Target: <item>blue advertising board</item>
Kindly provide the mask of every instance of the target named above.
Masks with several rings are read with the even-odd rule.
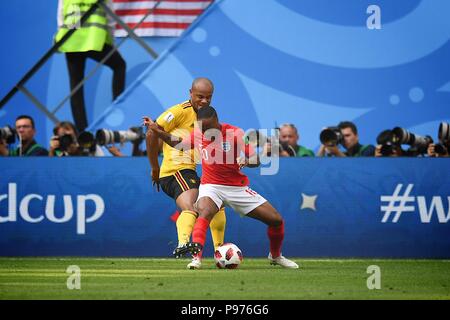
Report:
[[[332,158],[283,158],[268,164],[277,169],[267,175],[261,168],[244,169],[250,179],[252,189],[260,193],[273,204],[284,217],[286,225],[283,252],[286,256],[313,257],[399,257],[432,258],[450,257],[450,175],[448,159],[412,158],[389,159],[385,158],[348,159]],[[0,158],[0,256],[148,256],[169,257],[176,244],[176,230],[172,215],[177,211],[174,203],[167,195],[152,189],[148,161],[143,156],[121,158]],[[258,221],[243,217],[227,207],[226,241],[236,243],[246,256],[263,257],[268,254],[268,242],[265,225]],[[212,255],[212,243],[209,233],[204,253],[208,256]]]

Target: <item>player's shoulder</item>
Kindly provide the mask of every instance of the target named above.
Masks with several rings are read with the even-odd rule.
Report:
[[[177,113],[181,113],[188,109],[192,108],[191,102],[188,100],[183,102],[182,102],[170,107],[166,111],[176,112]]]
[[[182,120],[186,118],[186,112],[189,112],[190,108],[192,108],[190,101],[184,101],[184,102],[174,105],[165,110],[158,118],[157,121],[159,125],[162,125],[163,121],[167,122],[168,123],[175,119],[179,119],[176,121],[184,121]]]
[[[244,132],[242,128],[226,123],[221,123],[222,127],[222,130],[232,130],[234,132]]]

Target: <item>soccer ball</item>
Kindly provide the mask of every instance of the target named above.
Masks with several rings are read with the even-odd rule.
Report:
[[[215,261],[218,268],[223,269],[233,269],[237,268],[243,259],[242,251],[233,243],[226,243],[217,248],[214,254]]]

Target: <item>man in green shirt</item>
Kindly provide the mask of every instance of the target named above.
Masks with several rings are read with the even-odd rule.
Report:
[[[34,138],[36,133],[35,123],[32,117],[27,115],[21,115],[16,118],[15,126],[15,130],[19,139],[19,143],[16,149],[9,150],[4,140],[0,144],[0,156],[27,156],[48,156],[48,151],[43,147],[36,142]]]
[[[279,137],[281,149],[280,153],[280,157],[314,157],[314,153],[313,151],[302,146],[298,144],[299,136],[297,128],[292,124],[283,124],[280,128],[280,133]]]

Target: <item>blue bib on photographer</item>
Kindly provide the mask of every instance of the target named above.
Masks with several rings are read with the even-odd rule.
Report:
[[[102,8],[98,7],[84,23],[80,26],[81,17],[98,1],[96,0],[64,0],[63,9],[63,24],[58,31],[55,37],[56,42],[62,39],[62,38],[70,29],[77,29],[58,50],[62,52],[74,52],[97,51],[102,51],[104,44],[112,44],[112,37],[108,29],[108,22],[106,14]]]

